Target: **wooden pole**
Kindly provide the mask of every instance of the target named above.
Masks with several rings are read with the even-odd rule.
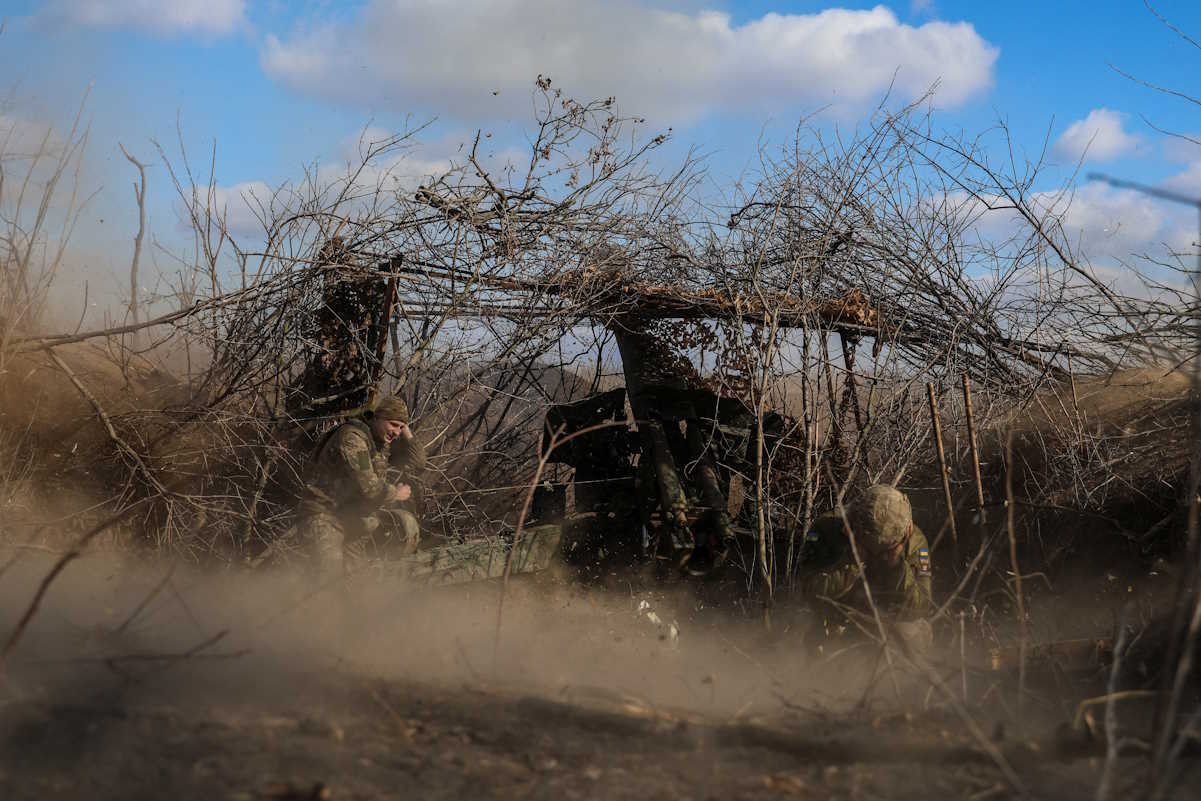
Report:
[[[966,419],[968,429],[970,450],[973,464],[975,482],[977,493],[979,523],[983,524],[985,520],[985,506],[976,433],[974,422],[971,398],[971,389],[968,375],[964,374],[962,378],[962,385],[964,398]]]
[[[935,389],[933,383],[928,383],[927,387],[932,425],[932,435],[939,464],[947,509],[949,530],[951,534],[953,549],[957,551],[957,533],[953,502],[949,480],[949,472],[946,461],[936,400]]]
[[[371,366],[371,372],[365,404],[369,407],[374,405],[384,373],[384,362],[388,341],[388,334],[390,329],[397,293],[397,277],[391,277],[388,282],[381,315],[377,321],[374,357],[374,361]]]
[[[1006,437],[1006,510],[1007,528],[1010,550],[1011,568],[1014,576],[1019,636],[1019,690],[1017,707],[1020,718],[1023,707],[1026,688],[1026,661],[1028,645],[1027,621],[1024,602],[1022,576],[1018,559],[1015,530],[1013,491],[1013,455],[1012,451],[1013,433],[1011,428]]]
[[[1067,361],[1073,407],[1077,424],[1082,423],[1078,400],[1077,387],[1075,379],[1071,353],[1067,352]]]
[[[853,412],[858,436],[862,434],[864,426],[857,394],[857,386],[854,372],[856,343],[853,339],[849,339],[846,335],[840,334],[840,338],[846,372],[844,391],[849,399]]]

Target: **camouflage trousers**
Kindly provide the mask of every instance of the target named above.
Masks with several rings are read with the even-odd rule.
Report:
[[[319,513],[307,516],[299,522],[297,528],[301,547],[305,550],[311,567],[321,579],[334,579],[345,575],[348,564],[356,554],[362,554],[361,541],[375,533],[381,525],[377,516],[373,515],[348,523],[331,513]],[[404,552],[411,552],[416,546],[420,533],[420,527],[417,519],[409,510],[395,509],[387,512],[404,541]]]
[[[297,525],[300,546],[304,549],[311,568],[323,579],[332,579],[344,574],[344,547],[346,536],[342,522],[332,514],[321,513],[306,516],[299,521]]]

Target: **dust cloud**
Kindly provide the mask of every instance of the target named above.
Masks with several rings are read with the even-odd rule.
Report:
[[[1017,723],[974,671],[972,693],[990,702],[969,704],[979,727],[967,730],[925,677],[885,671],[877,647],[849,642],[814,659],[782,603],[767,632],[757,610],[717,604],[695,586],[581,585],[550,573],[516,579],[509,588],[497,637],[497,582],[433,588],[362,574],[339,586],[321,586],[299,571],[214,571],[133,559],[126,553],[93,553],[72,563],[60,576],[10,656],[0,691],[0,796],[41,801],[87,797],[240,799],[557,797],[574,798],[779,797],[779,790],[815,789],[816,797],[928,798],[931,780],[948,783],[950,798],[1018,784],[1011,763],[1038,797],[1091,798],[1096,772],[1081,755],[1097,754],[1095,744],[1074,744],[1065,752],[1049,734],[1065,718],[1054,702],[1026,706],[1020,726],[1040,742],[1006,735]],[[14,563],[0,553],[0,631],[7,637],[52,563],[53,555],[28,550]],[[957,682],[961,673],[936,653],[937,671]],[[1005,753],[982,751],[982,731]]]
[[[50,698],[62,693],[80,697],[115,685],[149,700],[188,697],[283,703],[337,680],[396,680],[448,687],[471,686],[573,702],[606,701],[669,708],[723,718],[761,716],[791,705],[831,709],[859,699],[874,667],[870,658],[851,659],[819,677],[803,658],[799,631],[782,618],[768,634],[755,610],[709,608],[690,588],[604,590],[549,576],[521,577],[508,587],[498,630],[498,582],[439,587],[419,586],[369,575],[351,576],[343,585],[320,585],[301,571],[205,571],[95,553],[75,561],[58,577],[8,660],[9,693]],[[0,627],[7,638],[53,561],[37,553],[22,555],[0,579]]]

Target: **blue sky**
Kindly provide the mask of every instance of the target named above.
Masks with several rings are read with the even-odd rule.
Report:
[[[545,71],[578,96],[616,94],[624,112],[647,115],[653,126],[675,129],[671,155],[699,143],[717,174],[733,174],[752,159],[761,135],[786,140],[799,116],[822,108],[828,125],[852,126],[878,99],[895,71],[898,97],[912,96],[938,78],[941,126],[972,133],[1004,119],[1021,149],[1035,155],[1049,134],[1052,162],[1070,169],[1083,141],[1094,140],[1085,172],[1098,170],[1201,195],[1201,150],[1163,136],[1143,121],[1186,134],[1201,134],[1201,106],[1151,91],[1117,74],[1112,65],[1147,80],[1201,96],[1201,51],[1173,34],[1138,0],[1115,2],[967,2],[898,0],[884,3],[752,2],[521,0],[384,0],[284,2],[275,0],[52,0],[40,3],[0,0],[6,30],[0,35],[1,134],[67,124],[90,85],[86,114],[93,127],[82,181],[95,192],[76,236],[76,269],[98,281],[122,273],[136,223],[130,184],[135,174],[118,152],[118,141],[149,162],[151,233],[167,245],[179,239],[169,182],[150,140],[157,139],[173,152],[177,119],[192,158],[205,163],[213,140],[217,141],[217,179],[235,201],[237,188],[297,179],[305,162],[338,160],[364,125],[392,129],[434,118],[414,168],[446,158],[479,127],[493,131],[499,147],[520,143],[534,75]],[[1109,258],[1187,235],[1182,213],[1124,193],[1095,186],[1082,193],[1075,217],[1083,236],[1120,227],[1122,235],[1093,249]],[[1201,39],[1201,2],[1163,0],[1154,6],[1181,29]],[[1067,169],[1050,169],[1039,188],[1052,189],[1068,177]]]

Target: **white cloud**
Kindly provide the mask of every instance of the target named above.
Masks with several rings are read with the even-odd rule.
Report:
[[[179,33],[230,34],[246,25],[245,0],[52,0],[35,17],[45,23],[95,28],[131,28],[145,31],[158,35],[170,35]]]
[[[1187,197],[1201,198],[1201,159],[1187,165],[1185,169],[1167,179],[1163,184],[1164,188],[1181,194]]]
[[[1133,286],[1134,274],[1127,268],[1132,267],[1159,279],[1167,277],[1164,271],[1143,260],[1144,256],[1171,262],[1171,254],[1194,253],[1197,231],[1194,213],[1132,190],[1114,188],[1101,183],[1086,183],[1072,192],[1035,192],[1028,197],[1031,208],[1061,221],[1063,234],[1077,263],[1087,266],[1099,276],[1121,277],[1126,288]],[[983,204],[962,193],[950,193],[949,200],[974,215],[973,229],[986,241],[1011,248],[1033,234],[1032,229],[1001,197],[987,198],[994,210],[985,210]]]
[[[1201,134],[1192,131],[1183,134],[1165,136],[1161,142],[1164,159],[1178,163],[1188,163],[1201,161]]]
[[[266,73],[298,90],[341,101],[407,110],[446,112],[463,119],[495,118],[528,108],[534,76],[544,73],[581,101],[616,95],[625,111],[676,123],[715,110],[782,109],[830,104],[848,110],[878,99],[892,85],[897,94],[912,99],[939,81],[939,103],[955,106],[989,88],[998,51],[968,24],[933,21],[917,26],[901,23],[893,12],[881,6],[867,11],[832,9],[808,15],[770,13],[741,25],[716,11],[678,12],[630,0],[602,4],[586,0],[463,0],[452,8],[436,0],[369,0],[364,8],[350,20],[317,22],[285,36],[268,35],[259,57]]]
[[[1083,156],[1090,161],[1108,161],[1135,151],[1142,144],[1142,138],[1124,131],[1125,114],[1102,108],[1092,110],[1084,119],[1072,122],[1055,143],[1055,153],[1063,159],[1075,162]]]
[[[453,167],[451,160],[443,155],[431,155],[432,152],[446,151],[449,147],[449,140],[434,147],[423,147],[416,143],[401,142],[394,146],[389,146],[398,136],[394,131],[375,126],[371,126],[357,133],[343,138],[337,147],[337,161],[326,163],[320,170],[319,178],[324,182],[344,180],[351,171],[358,172],[356,183],[361,187],[379,186],[385,189],[414,189],[431,177],[442,176]],[[370,153],[386,147],[384,151],[359,169]]]
[[[1158,200],[1132,190],[1116,189],[1098,183],[1084,184],[1071,198],[1063,217],[1064,230],[1082,250],[1091,263],[1112,263],[1131,260],[1132,256],[1147,254],[1162,256],[1164,246],[1179,248],[1187,243],[1188,236],[1179,219]],[[1039,199],[1047,203],[1052,201],[1052,195],[1043,195]],[[1065,197],[1059,205],[1069,202]]]
[[[353,178],[353,188],[339,213],[351,215],[370,207],[376,188],[386,195],[391,192],[410,192],[430,178],[442,176],[457,165],[449,154],[453,150],[452,140],[448,139],[428,147],[406,141],[391,146],[397,139],[394,133],[382,128],[370,127],[338,141],[330,159],[319,164],[314,175],[315,186],[284,184],[274,189],[264,180],[251,180],[214,187],[211,198],[201,194],[196,200],[197,210],[202,213],[208,205],[233,236],[244,242],[263,237],[266,224],[299,210],[298,205],[316,189],[320,191],[330,187],[340,190]],[[510,159],[511,151],[505,151],[482,161],[488,169],[499,169],[504,163],[497,161],[497,155]],[[182,214],[180,224],[188,230],[192,224]],[[379,153],[367,162],[363,162],[372,151]]]
[[[1160,264],[1176,262],[1181,258],[1189,265],[1194,260],[1186,254],[1196,253],[1196,223],[1192,214],[1133,190],[1115,188],[1099,183],[1086,183],[1071,194],[1052,192],[1035,193],[1030,198],[1032,205],[1062,216],[1062,227],[1077,264],[1084,266],[1097,278],[1118,291],[1136,294],[1144,292],[1140,277],[1150,278],[1153,282],[1178,283],[1180,275]],[[1014,230],[1029,231],[1021,222],[1010,218]]]
[[[230,186],[216,186],[213,190],[211,202],[213,213],[224,222],[227,229],[234,237],[246,238],[264,234],[264,225],[260,217],[264,214],[263,209],[270,209],[282,200],[286,203],[286,198],[277,198],[275,193],[265,182],[257,180],[237,183]],[[199,205],[202,210],[207,201],[205,197],[200,197]],[[270,211],[267,211],[267,221],[270,222]]]

